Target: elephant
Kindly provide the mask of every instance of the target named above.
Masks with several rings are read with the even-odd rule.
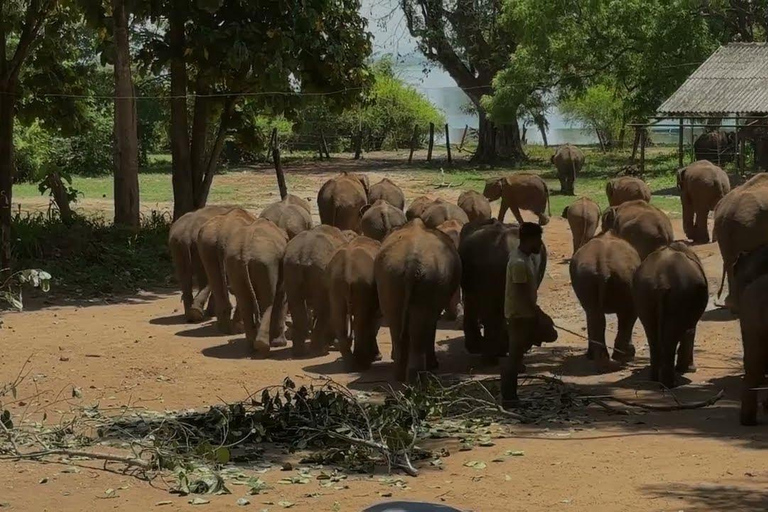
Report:
[[[739,317],[743,348],[744,378],[743,376],[740,415],[741,425],[752,426],[757,424],[758,396],[757,388],[763,387],[766,382],[766,375],[768,368],[768,306],[768,274],[763,274],[749,284],[742,294]],[[738,279],[738,270],[734,270]]]
[[[280,228],[285,230],[290,239],[302,232],[312,228],[313,223],[312,221],[309,203],[301,198],[289,194],[285,198],[266,207],[259,216],[260,218],[272,221]]]
[[[204,310],[210,294],[210,288],[199,254],[197,246],[197,239],[200,228],[210,219],[229,211],[233,207],[223,206],[209,206],[185,214],[175,221],[172,225],[169,232],[169,249],[176,275],[182,290],[182,296],[185,318],[188,322],[201,322],[205,316]],[[198,297],[193,296],[195,280],[198,288]],[[213,304],[208,304],[211,313]]]
[[[381,242],[389,233],[403,225],[407,222],[403,211],[395,206],[383,199],[379,199],[373,204],[363,206],[361,210],[362,215],[361,220],[362,233],[368,237]]]
[[[606,185],[606,193],[609,202],[609,206],[613,207],[618,206],[626,202],[636,200],[643,200],[650,203],[651,197],[651,192],[649,187],[642,179],[629,176],[623,176],[609,181]]]
[[[456,204],[465,212],[470,222],[478,220],[487,220],[492,218],[492,211],[490,203],[487,198],[478,192],[472,190],[461,192]]]
[[[504,308],[507,266],[511,250],[519,244],[519,226],[512,224],[505,224],[495,219],[465,224],[460,235],[459,252],[462,264],[462,274],[461,289],[464,307],[463,326],[466,350],[472,354],[483,354],[483,358],[490,363],[498,357],[502,357],[508,352],[508,340],[505,321]],[[539,286],[545,276],[548,259],[546,247],[542,247],[541,253],[533,256],[537,272]]]
[[[442,199],[437,199],[426,207],[420,218],[428,228],[435,229],[440,225],[449,220],[456,220],[463,225],[469,222],[467,214],[458,206]]]
[[[562,217],[568,221],[572,236],[574,253],[595,235],[601,219],[601,211],[599,205],[592,200],[586,197],[581,197],[572,203],[563,210]]]
[[[379,302],[374,274],[374,263],[381,246],[380,242],[365,236],[359,236],[336,251],[329,263],[327,269],[330,309],[330,321],[336,337],[339,341],[339,348],[345,364],[350,371],[368,369],[380,355],[376,338],[380,324],[380,315]],[[352,350],[352,339],[354,339],[354,354]],[[347,329],[351,325],[351,334]]]
[[[587,358],[592,360],[607,361],[608,353],[605,337],[606,320],[604,315],[616,313],[618,320],[618,331],[614,344],[612,359],[621,362],[627,362],[633,360],[636,352],[632,339],[632,331],[637,319],[632,293],[633,277],[642,260],[635,248],[626,241],[609,232],[602,233],[589,241],[576,252],[570,262],[569,271],[573,289],[586,315],[588,336]]]
[[[768,243],[768,173],[759,173],[740,186],[736,187],[721,200],[715,208],[714,219],[713,238],[717,241],[723,261],[723,276],[718,296],[722,294],[723,284],[727,278],[730,292],[724,303],[733,313],[738,313],[739,297],[733,293],[734,287],[732,268],[740,253],[752,251]]]
[[[252,223],[257,219],[251,213],[239,208],[235,208],[227,212],[212,218],[200,228],[197,244],[200,257],[213,295],[218,330],[229,335],[241,331],[238,320],[238,314],[236,314],[234,325],[231,317],[232,307],[229,298],[229,292],[227,276],[225,270],[225,253],[230,237],[241,227]]]
[[[368,203],[368,180],[366,176],[353,173],[344,172],[325,183],[318,192],[317,201],[321,223],[327,225],[334,226],[342,230],[351,230],[360,233],[360,209]]]
[[[326,354],[333,336],[329,323],[329,311],[327,267],[336,251],[348,242],[348,237],[336,227],[323,224],[296,236],[287,245],[284,261],[285,291],[293,322],[293,352],[295,356],[303,356],[306,352],[305,343],[311,328],[311,352],[315,354]]]
[[[371,186],[368,196],[369,203],[374,203],[381,198],[393,206],[403,211],[405,204],[405,197],[403,191],[392,181],[388,178],[383,178],[381,181]]]
[[[421,196],[413,200],[406,211],[406,219],[409,221],[415,218],[421,218],[424,212],[424,210],[436,200],[434,197],[425,195],[426,196]]]
[[[283,284],[283,268],[282,264],[289,238],[287,232],[269,220],[260,218],[249,224],[241,224],[233,229],[224,248],[224,260],[228,282],[237,301],[237,308],[242,320],[247,342],[251,344],[255,357],[268,357],[271,346],[285,346],[284,332],[285,322],[285,294]]]
[[[464,224],[454,219],[446,221],[439,225],[436,229],[446,234],[452,241],[455,247],[458,249],[460,241],[460,235]],[[460,315],[461,292],[460,288],[457,289],[452,298],[446,311],[448,320],[455,320]]]
[[[732,267],[733,275],[733,287],[729,289],[730,293],[735,297],[740,297],[748,285],[764,274],[768,274],[768,244],[760,246],[756,249],[749,252],[740,253]]]
[[[709,243],[709,234],[707,225],[709,212],[713,210],[719,201],[730,192],[730,183],[727,174],[719,167],[706,160],[701,160],[677,171],[677,185],[680,191],[683,214],[683,226],[686,237],[696,243]]]
[[[440,231],[430,229],[419,219],[414,219],[400,229],[394,232],[383,242],[374,264],[374,270],[380,307],[384,321],[390,326],[396,378],[401,381],[415,381],[421,371],[435,368],[437,364],[434,349],[437,322],[443,310],[447,307],[461,280],[461,261],[458,253],[449,237]]]
[[[719,130],[701,134],[694,142],[694,151],[696,160],[707,160],[717,165],[721,165],[731,162],[735,159],[736,149],[736,137],[735,132],[726,132]]]
[[[488,180],[485,185],[483,195],[492,202],[501,198],[501,204],[498,219],[503,222],[507,209],[511,210],[518,224],[523,224],[523,219],[520,213],[521,209],[529,210],[536,214],[539,220],[539,224],[543,226],[547,224],[551,216],[549,194],[549,190],[546,183],[538,175],[527,173],[517,173],[508,177]]]
[[[675,371],[682,374],[695,371],[693,348],[697,325],[706,308],[708,301],[708,281],[700,260],[696,254],[682,242],[675,242],[652,253],[638,266],[633,279],[632,290],[636,312],[644,328],[650,349],[651,379],[670,389],[675,386]],[[677,349],[677,364],[675,364],[675,353]]]
[[[561,192],[565,195],[574,195],[574,184],[576,177],[584,166],[585,158],[583,153],[578,147],[569,144],[560,147],[551,158],[551,162],[556,167],[561,187]]]
[[[674,234],[670,219],[665,213],[654,206],[642,200],[635,200],[624,203],[620,206],[607,209],[602,218],[602,231],[611,230],[618,236],[626,240],[636,249],[642,260],[658,248],[668,245],[674,241]]]

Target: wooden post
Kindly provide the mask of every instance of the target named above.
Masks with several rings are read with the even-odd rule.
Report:
[[[412,162],[413,156],[418,138],[418,127],[416,124],[414,127],[410,145],[410,151],[408,161],[409,164],[413,163]]]
[[[277,128],[273,129],[272,139],[274,142],[272,151],[273,161],[276,173],[281,199],[285,199],[287,195],[287,187],[284,174],[282,169],[279,146],[277,138]]]
[[[631,163],[634,163],[636,159],[636,155],[637,149],[640,143],[640,133],[641,127],[636,124],[634,128],[635,130],[632,152],[630,160]]]
[[[640,128],[640,173],[643,177],[645,170],[645,155],[646,135],[645,126]]]
[[[322,150],[325,154],[326,159],[330,159],[330,156],[327,143],[323,130],[320,131],[321,142],[321,146]]]
[[[468,131],[468,125],[465,124],[465,126],[460,143],[459,147],[458,148],[460,152],[463,148]]]
[[[681,117],[679,121],[679,126],[678,149],[678,168],[682,168],[684,163],[684,119]]]
[[[356,140],[355,154],[354,159],[358,161],[361,157],[362,151],[362,130],[361,128],[358,132]]]
[[[434,123],[430,122],[429,129],[429,138],[428,147],[427,162],[431,161],[432,157],[434,141],[434,130],[435,126]]]
[[[445,134],[447,153],[447,159],[450,164],[452,161],[452,157],[450,144],[449,127],[449,126],[446,122],[445,127]]]
[[[692,163],[696,160],[695,151],[695,139],[694,128],[695,120],[696,119],[692,118],[690,119],[691,129],[690,142],[692,155],[691,159],[691,163]]]

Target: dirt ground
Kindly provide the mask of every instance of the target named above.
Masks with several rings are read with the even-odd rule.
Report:
[[[738,424],[741,347],[737,321],[714,306],[714,296],[696,335],[697,373],[690,375],[690,382],[674,391],[680,400],[703,400],[723,389],[727,396],[711,408],[617,416],[589,407],[589,421],[579,426],[546,425],[515,426],[493,446],[460,453],[451,442],[442,470],[427,465],[416,478],[402,476],[405,485],[393,486],[376,476],[350,476],[339,490],[324,488],[315,479],[304,485],[277,485],[287,475],[277,467],[260,476],[273,487],[265,494],[251,497],[246,510],[282,510],[279,501],[293,502],[292,510],[357,511],[383,500],[426,500],[474,511],[660,511],[765,510],[768,506],[768,470],[764,458],[768,440],[765,424],[749,429]],[[371,389],[391,377],[391,362],[386,358],[364,374],[345,374],[335,352],[323,358],[292,360],[289,349],[277,350],[269,361],[251,361],[242,336],[220,336],[211,324],[185,325],[180,315],[180,293],[168,290],[105,302],[72,305],[34,304],[27,312],[5,315],[0,353],[0,382],[13,380],[26,360],[38,390],[46,392],[23,406],[16,404],[10,411],[17,416],[26,408],[66,409],[67,404],[56,403],[58,393],[70,394],[73,385],[83,389],[83,404],[99,403],[102,408],[130,405],[159,411],[195,408],[244,398],[249,392],[284,379],[328,376],[355,389]],[[527,356],[528,372],[557,376],[595,394],[618,396],[657,403],[672,403],[647,379],[648,350],[639,321],[633,334],[639,355],[633,364],[601,374],[583,355],[586,341],[571,332],[585,334],[585,318],[569,284],[567,260],[571,252],[571,238],[566,222],[556,216],[544,231],[551,262],[540,293],[541,304],[562,329],[558,343],[534,351]],[[190,510],[189,498],[168,494],[169,483],[158,479],[150,484],[116,472],[103,471],[100,464],[82,463],[79,473],[64,472],[65,465],[4,461],[0,466],[0,506],[15,510]],[[498,368],[481,368],[479,358],[465,354],[459,324],[442,324],[436,339],[441,372],[470,374],[498,372]],[[696,247],[710,280],[710,294],[717,292],[722,264],[715,244]],[[405,182],[409,200],[429,189],[450,199],[459,191],[435,188],[433,183],[413,183],[393,170],[386,173]],[[211,511],[236,509],[243,487],[233,487],[234,495],[206,497],[211,503],[194,508]],[[301,181],[298,193],[310,198],[330,170]],[[378,337],[383,354],[390,354],[389,331],[383,327]],[[509,450],[523,451],[525,455],[491,463]],[[488,462],[484,470],[463,466],[471,460]],[[269,201],[269,195],[254,193],[254,203]],[[683,237],[680,221],[673,220],[678,236]],[[105,495],[106,489],[117,490],[112,498]],[[615,322],[609,322],[609,331],[615,332]]]

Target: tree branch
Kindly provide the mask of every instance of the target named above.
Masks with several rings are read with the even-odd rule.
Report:
[[[26,12],[24,25],[15,53],[9,64],[2,79],[12,82],[16,80],[21,70],[21,67],[31,51],[33,45],[36,41],[40,31],[47,20],[48,16],[58,0],[45,0],[39,11],[35,12],[34,6],[34,2],[30,2]]]
[[[233,113],[235,104],[239,98],[238,96],[229,96],[225,101],[224,109],[222,113],[218,131],[213,147],[209,155],[202,186],[199,194],[195,199],[196,207],[202,207],[206,202],[221,152],[226,138],[226,134],[231,117]]]

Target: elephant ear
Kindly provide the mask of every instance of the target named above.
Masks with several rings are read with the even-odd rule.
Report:
[[[360,217],[363,217],[364,215],[372,206],[371,204],[367,204],[363,206],[360,209],[359,213]]]
[[[687,168],[683,167],[685,168],[678,169],[677,174],[677,185],[678,189],[682,191],[683,185],[683,181],[685,177],[685,173]]]
[[[616,207],[610,207],[605,210],[602,216],[602,223],[601,221],[602,232],[607,232],[613,229],[615,223]]]

